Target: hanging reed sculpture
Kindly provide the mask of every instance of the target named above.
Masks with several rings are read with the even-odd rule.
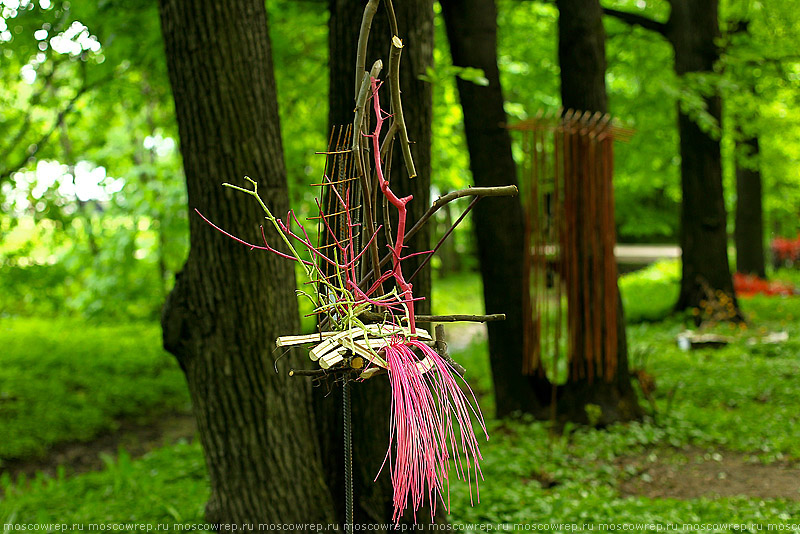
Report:
[[[524,156],[521,183],[526,218],[525,235],[526,250],[523,280],[524,316],[524,347],[523,372],[527,374],[542,373],[549,367],[554,382],[558,381],[559,361],[566,356],[568,379],[592,381],[597,378],[611,381],[616,373],[618,345],[617,333],[618,311],[617,268],[614,254],[615,238],[613,189],[613,143],[615,139],[628,140],[633,132],[613,125],[610,115],[569,110],[565,112],[538,113],[534,118],[509,127],[521,132]]]
[[[368,466],[378,474],[388,470],[393,486],[394,521],[398,523],[409,508],[414,517],[423,504],[429,505],[432,519],[438,502],[448,510],[451,473],[465,481],[480,501],[481,457],[477,436],[489,438],[480,408],[463,376],[465,370],[447,354],[442,324],[436,327],[436,340],[417,323],[504,320],[504,314],[425,316],[415,313],[414,277],[464,217],[460,216],[432,250],[410,251],[406,243],[443,206],[459,197],[474,197],[465,214],[483,197],[517,195],[517,186],[477,187],[452,192],[437,199],[417,221],[407,220],[413,196],[398,197],[389,181],[393,143],[400,143],[402,163],[410,180],[417,176],[403,113],[399,81],[399,65],[403,44],[396,34],[392,36],[387,78],[379,79],[384,63],[379,59],[366,71],[365,57],[371,22],[380,1],[368,0],[360,28],[355,73],[355,107],[353,124],[334,127],[324,156],[326,160],[316,204],[316,214],[308,219],[318,228],[317,239],[313,240],[293,210],[282,219],[275,216],[259,195],[257,183],[248,177],[245,187],[228,183],[223,185],[253,197],[264,211],[267,229],[248,241],[229,233],[198,212],[212,227],[253,250],[266,251],[296,262],[305,275],[306,285],[297,294],[311,301],[317,321],[317,333],[279,336],[276,347],[306,346],[308,355],[320,368],[290,370],[289,375],[342,383],[345,487],[345,532],[354,531],[353,478],[350,425],[350,388],[367,379],[386,380],[392,395],[387,451],[383,465]],[[416,271],[408,275],[403,268],[408,257],[425,256]],[[394,18],[391,0],[383,0],[391,22]],[[381,101],[388,92],[389,105],[382,108]],[[379,210],[384,219],[377,221]]]

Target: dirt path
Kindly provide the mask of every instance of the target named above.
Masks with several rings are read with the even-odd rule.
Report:
[[[620,490],[626,496],[644,496],[652,498],[670,498],[687,499],[741,496],[764,499],[782,498],[800,501],[800,465],[787,462],[762,463],[753,455],[728,451],[709,451],[698,448],[676,449],[665,449],[653,450],[640,456],[621,458],[617,463],[621,473]]]
[[[171,444],[181,439],[193,439],[196,431],[194,416],[190,413],[173,413],[159,417],[148,424],[134,423],[130,421],[122,421],[118,429],[101,435],[88,442],[71,442],[58,445],[51,449],[45,458],[33,460],[18,460],[4,461],[0,469],[0,474],[9,473],[13,481],[22,473],[29,477],[40,471],[55,477],[58,466],[64,466],[68,475],[104,468],[104,463],[101,457],[103,453],[115,457],[121,447],[133,457],[141,456],[153,448]]]

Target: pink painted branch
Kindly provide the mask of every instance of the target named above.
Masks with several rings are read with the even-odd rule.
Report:
[[[387,179],[383,176],[382,163],[380,157],[379,137],[383,124],[384,118],[379,99],[377,80],[373,77],[371,83],[374,110],[376,118],[376,124],[374,132],[368,136],[372,138],[376,172],[382,192],[389,201],[398,211],[398,225],[393,252],[393,267],[392,272],[408,310],[410,333],[416,332],[413,299],[413,286],[405,280],[400,262],[405,237],[407,212],[406,205],[414,196],[398,198],[391,189]]]
[[[266,238],[263,230],[263,226],[261,227],[262,237],[266,246],[255,245],[241,239],[217,226],[204,216],[199,210],[195,208],[195,212],[207,223],[215,229],[226,236],[238,242],[247,246],[252,250],[265,250],[276,254],[281,257],[296,261],[298,259],[281,252],[271,247],[267,243]],[[300,260],[305,264],[311,266],[314,264],[305,260]]]
[[[319,203],[319,199],[314,199],[317,205],[322,222],[325,226],[325,228],[333,241],[337,249],[343,252],[345,249],[336,237],[336,234],[333,230],[328,222],[328,220]],[[378,228],[374,231],[364,247],[361,250],[356,257],[345,264],[345,267],[354,266],[358,261],[371,246],[381,229],[379,225]]]
[[[421,341],[394,338],[384,350],[392,392],[392,421],[389,438],[390,444],[381,471],[388,462],[394,491],[394,520],[398,519],[410,501],[414,512],[423,504],[426,494],[434,514],[437,500],[441,499],[449,511],[449,473],[452,458],[457,476],[469,484],[471,498],[473,482],[479,499],[479,480],[483,478],[480,466],[482,458],[471,420],[472,413],[488,440],[484,421],[473,393],[445,359]],[[418,350],[433,365],[428,373],[418,367],[419,359],[412,349]],[[471,400],[458,384],[459,378],[470,394]],[[396,444],[396,455],[392,458],[393,444]]]
[[[311,244],[310,239],[304,227],[298,220],[294,212],[290,211],[286,217],[286,222],[277,218],[277,224],[286,235],[308,248],[310,252],[326,261],[336,268],[347,272],[353,269],[357,262],[366,251],[366,247],[344,264],[339,263],[327,257]],[[252,250],[262,250],[274,253],[280,257],[294,261],[298,261],[308,266],[314,266],[313,262],[296,258],[271,247],[268,243],[262,225],[260,229],[264,246],[252,244],[226,231],[209,220],[196,208],[196,213],[210,226],[224,235],[248,247]],[[304,237],[298,235],[288,226],[291,218],[300,228]],[[381,228],[377,228],[367,243],[367,247],[374,241]],[[337,240],[337,247],[344,252],[348,252],[346,248],[340,245]],[[354,284],[355,277],[353,272],[349,280]],[[352,241],[352,231],[349,239]],[[353,253],[352,246],[349,251]],[[343,255],[344,259],[348,255]]]
[[[518,188],[512,184],[507,186],[485,187],[473,187],[455,191],[441,197],[435,201],[427,211],[406,233],[405,238],[410,239],[414,235],[430,220],[434,213],[448,203],[460,198],[468,196],[480,197],[491,196],[514,196],[518,194]],[[363,287],[374,274],[374,270],[366,273],[366,275],[360,280],[359,285]],[[392,257],[391,253],[382,257],[379,263],[379,268],[385,265]]]

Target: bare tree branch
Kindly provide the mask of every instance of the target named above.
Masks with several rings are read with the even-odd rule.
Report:
[[[29,161],[43,146],[47,144],[52,136],[59,127],[66,117],[72,110],[79,99],[86,93],[100,86],[110,80],[112,76],[101,79],[91,84],[84,84],[69,101],[63,109],[58,112],[50,129],[46,132],[27,150],[25,155],[12,165],[4,167],[0,175],[0,184],[27,165]]]
[[[668,38],[668,24],[660,22],[640,14],[617,10],[615,9],[603,7],[603,12],[604,14],[615,18],[631,26],[639,26],[645,29],[653,31],[667,38]]]
[[[461,314],[453,314],[449,315],[418,315],[420,322],[481,322],[479,323],[505,320],[507,315],[503,314],[473,315]]]

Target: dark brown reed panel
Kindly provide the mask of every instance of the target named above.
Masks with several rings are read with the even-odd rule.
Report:
[[[527,245],[522,279],[525,322],[523,372],[527,374],[544,373],[546,364],[554,373],[563,357],[567,358],[569,376],[574,379],[604,379],[611,382],[617,367],[617,268],[614,254],[615,238],[613,184],[613,143],[615,139],[627,141],[634,132],[614,125],[608,115],[571,110],[559,112],[541,112],[533,118],[509,127],[520,132],[524,157],[520,178],[525,215],[525,241]]]

